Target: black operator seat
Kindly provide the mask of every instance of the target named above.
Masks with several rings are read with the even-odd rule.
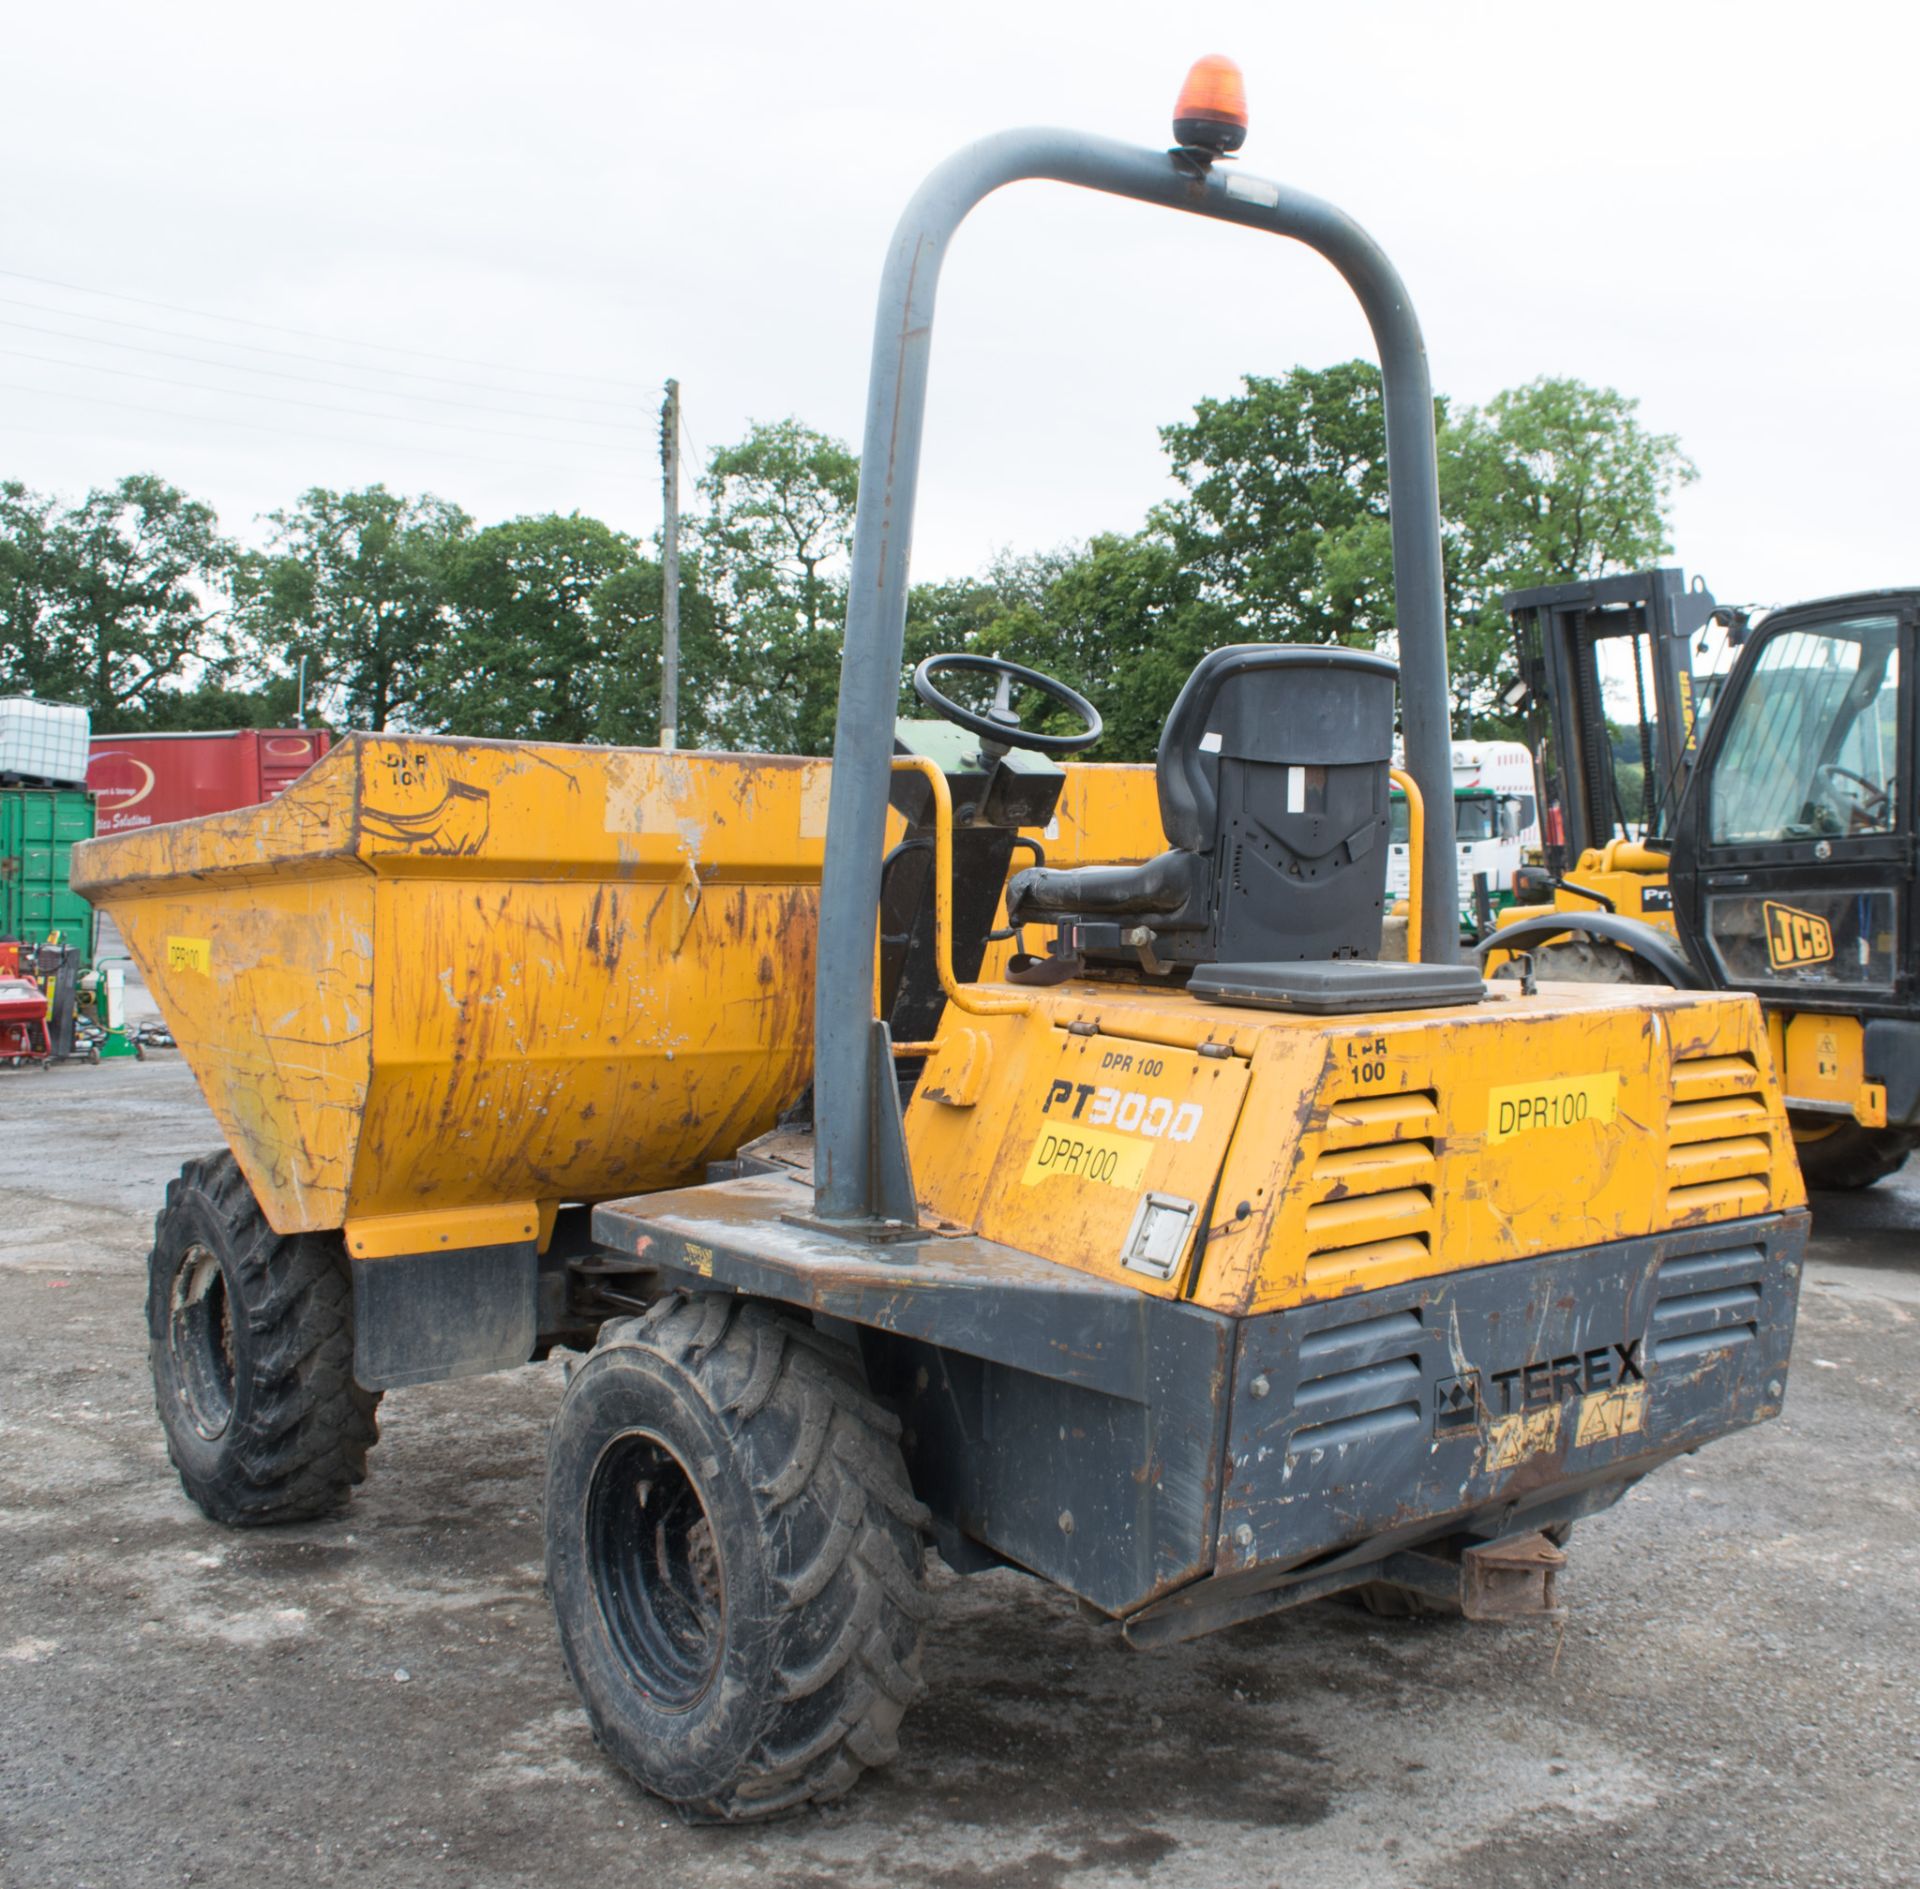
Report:
[[[1015,922],[1051,919],[1071,928],[1070,947],[1085,958],[1139,961],[1142,942],[1165,964],[1377,957],[1382,933],[1397,666],[1373,653],[1316,646],[1249,644],[1215,649],[1195,667],[1167,716],[1157,757],[1157,798],[1170,849],[1141,866],[1022,870],[1009,885],[1009,917]]]
[[[1058,958],[1069,964],[1124,966],[1153,975],[1190,975],[1189,992],[1212,1001],[1333,1014],[1477,1002],[1485,988],[1471,965],[1381,963],[1397,665],[1371,653],[1328,647],[1249,644],[1216,649],[1197,664],[1168,715],[1156,761],[1158,799],[1169,850],[1139,866],[1023,870],[1008,883],[1007,908],[1011,923],[1052,922],[1059,927]]]
[[[1124,962],[1148,967],[1378,959],[1382,934],[1397,666],[1378,655],[1339,648],[1254,644],[1216,649],[1193,670],[1167,718],[1157,758],[1158,799],[1170,850],[1139,866],[1024,870],[1009,882],[1008,909],[1013,922],[1052,921],[1060,925],[1062,949],[1089,962]]]

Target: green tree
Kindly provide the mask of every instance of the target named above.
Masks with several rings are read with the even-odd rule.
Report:
[[[578,513],[522,518],[480,530],[453,547],[445,573],[447,631],[425,668],[415,714],[421,725],[485,737],[651,745],[658,740],[661,645],[661,570],[631,538]],[[700,590],[698,560],[682,560],[681,626],[682,745],[700,745],[711,733],[704,708],[720,669],[711,606]]]
[[[447,624],[424,666],[414,713],[420,724],[469,735],[573,742],[608,737],[608,689],[618,680],[622,654],[619,639],[595,608],[595,598],[609,579],[631,566],[638,554],[634,541],[599,521],[576,514],[519,518],[475,532],[450,546],[441,575]]]
[[[222,633],[223,584],[234,557],[211,508],[152,474],[138,474],[92,492],[68,509],[13,482],[0,486],[0,687],[82,704],[105,732],[142,725],[187,672],[219,673],[232,657]]]
[[[637,557],[603,581],[591,604],[601,642],[617,657],[605,675],[596,739],[650,747],[658,743],[661,669],[663,649],[661,568],[652,558]],[[731,744],[731,724],[727,721],[729,652],[719,635],[714,605],[703,584],[700,558],[683,550],[680,567],[677,739],[680,748],[722,748]]]
[[[1201,578],[1204,596],[1231,616],[1236,635],[1247,641],[1343,642],[1371,648],[1392,626],[1390,586],[1383,597],[1374,565],[1375,525],[1387,517],[1387,488],[1384,423],[1378,369],[1352,360],[1322,369],[1296,368],[1284,378],[1247,376],[1241,396],[1199,401],[1192,420],[1161,429],[1179,494],[1156,519],[1179,558]]]
[[[322,705],[340,724],[376,730],[413,726],[428,664],[448,627],[447,574],[451,557],[470,531],[471,521],[459,507],[435,497],[405,498],[378,484],[358,491],[309,490],[295,507],[271,514],[271,549],[244,557],[235,573],[236,615],[250,667],[267,676],[291,677],[306,657],[308,700]]]
[[[277,677],[256,689],[207,676],[191,688],[173,687],[158,690],[148,697],[139,716],[125,715],[114,732],[198,732],[244,728],[274,728],[294,725],[298,711],[294,679]]]
[[[1383,410],[1378,368],[1358,360],[1319,370],[1297,368],[1282,380],[1247,377],[1241,396],[1198,404],[1193,421],[1162,430],[1181,493],[1155,519],[1183,566],[1202,576],[1204,598],[1242,638],[1387,646],[1395,628]],[[1483,410],[1435,405],[1450,647],[1458,732],[1484,734],[1505,728],[1501,698],[1513,672],[1510,640],[1500,600],[1505,590],[1635,568],[1666,554],[1672,494],[1694,474],[1673,436],[1647,432],[1628,396],[1568,379],[1542,379],[1495,397]]]
[[[1012,620],[999,652],[1060,677],[1085,694],[1103,714],[1104,736],[1087,758],[1100,761],[1141,761],[1153,757],[1167,711],[1192,668],[1211,647],[1238,639],[1232,615],[1209,596],[1205,576],[1185,562],[1165,531],[1153,527],[1130,536],[1101,535],[1056,575],[1036,608]],[[1037,724],[1059,730],[1069,725],[1072,716],[1057,710]]]
[[[924,658],[941,653],[1000,655],[1046,669],[1032,653],[1045,642],[1041,614],[1053,586],[1086,555],[1079,546],[1063,546],[1047,552],[1017,554],[1001,550],[980,577],[928,582],[910,588],[906,617],[900,713],[914,717],[928,714],[911,687],[912,672]],[[945,677],[939,686],[955,698],[985,708],[993,700],[993,685],[956,672]],[[1049,726],[1044,699],[1036,695],[1016,704],[1030,727]],[[1049,672],[1060,673],[1057,661]]]
[[[53,581],[51,546],[55,501],[11,480],[0,484],[0,692],[58,696],[73,672],[62,649],[57,588]]]
[[[831,746],[846,595],[845,575],[858,488],[858,460],[846,446],[791,419],[753,426],[741,443],[714,451],[699,486],[708,510],[690,532],[704,568],[726,657],[725,673],[708,699],[709,724],[720,740],[749,750],[824,754]]]
[[[1455,691],[1476,732],[1503,732],[1501,696],[1513,673],[1511,638],[1500,600],[1507,590],[1577,580],[1652,566],[1671,553],[1670,521],[1673,496],[1698,475],[1675,435],[1648,432],[1639,419],[1637,400],[1569,378],[1541,378],[1495,396],[1484,409],[1465,408],[1446,426],[1441,439],[1442,507],[1447,526]]]

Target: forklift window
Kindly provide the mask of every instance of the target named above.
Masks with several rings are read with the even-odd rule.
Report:
[[[1897,824],[1899,661],[1894,617],[1870,617],[1784,632],[1764,642],[1737,701],[1714,769],[1711,798],[1711,840],[1716,843],[1744,844],[1891,833]]]
[[[1410,822],[1409,803],[1403,795],[1395,794],[1390,797],[1390,845],[1410,845]]]
[[[1456,838],[1463,843],[1487,840],[1496,837],[1499,802],[1490,793],[1456,797]]]

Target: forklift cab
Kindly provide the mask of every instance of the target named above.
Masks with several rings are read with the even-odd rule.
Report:
[[[1861,593],[1794,607],[1760,620],[1705,729],[1693,783],[1677,815],[1671,874],[1676,916],[1690,956],[1718,986],[1755,989],[1771,1010],[1865,1019],[1865,1074],[1885,1086],[1889,1122],[1907,1122],[1920,1112],[1920,1022],[1915,1022],[1914,807],[1910,788],[1915,720],[1911,679],[1920,589]]]
[[[1514,633],[1519,686],[1510,700],[1527,713],[1540,776],[1546,864],[1557,879],[1612,840],[1662,838],[1698,751],[1693,645],[1716,615],[1716,600],[1701,580],[1670,567],[1512,592],[1502,600]]]
[[[1552,906],[1513,914],[1482,951],[1530,952],[1540,975],[1751,991],[1761,999],[1803,1170],[1811,1185],[1851,1191],[1892,1174],[1920,1142],[1920,942],[1910,888],[1915,856],[1912,670],[1920,588],[1853,593],[1754,615],[1719,608],[1698,581],[1684,588],[1679,571],[1659,571],[1508,597],[1549,808],[1564,841],[1533,889],[1553,894]],[[1637,704],[1644,761],[1641,832],[1625,825],[1613,751]],[[1634,634],[1637,693],[1606,688],[1594,651]],[[1726,630],[1737,656],[1721,675],[1689,669],[1692,636],[1707,654],[1709,622]]]

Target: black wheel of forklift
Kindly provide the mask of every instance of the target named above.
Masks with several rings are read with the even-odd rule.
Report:
[[[211,1519],[233,1527],[304,1521],[334,1513],[364,1477],[368,1452],[377,1440],[377,1395],[353,1381],[352,1290],[344,1253],[336,1235],[279,1236],[270,1228],[230,1152],[190,1160],[169,1185],[149,1261],[148,1326],[156,1401],[171,1459],[187,1493]]]
[[[1570,939],[1534,949],[1531,954],[1535,978],[1543,982],[1568,982],[1666,987],[1667,981],[1650,963],[1625,948],[1595,939]],[[1490,975],[1497,979],[1517,979],[1521,972],[1516,962],[1510,959]]]
[[[899,1424],[868,1393],[857,1354],[784,1310],[724,1295],[672,1296],[641,1317],[612,1321],[572,1378],[551,1432],[545,1509],[549,1585],[566,1662],[602,1744],[644,1787],[675,1804],[689,1821],[747,1821],[840,1796],[865,1769],[891,1759],[902,1714],[921,1691],[918,1647],[931,1604],[920,1579],[926,1511],[913,1497],[898,1444]]]
[[[1793,1112],[1789,1117],[1795,1149],[1807,1186],[1824,1191],[1858,1191],[1874,1185],[1899,1170],[1920,1141],[1920,1131],[1908,1128],[1869,1129],[1850,1119]]]

